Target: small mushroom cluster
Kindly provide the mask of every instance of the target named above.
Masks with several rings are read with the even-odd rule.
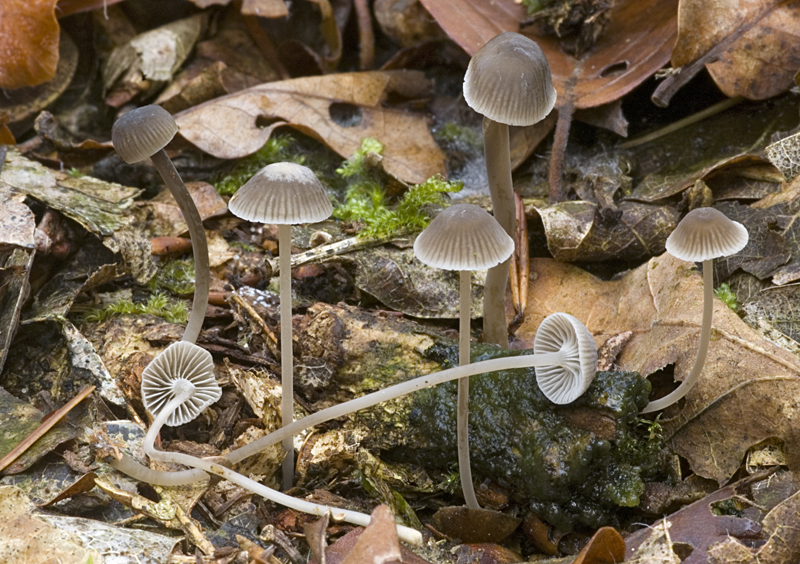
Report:
[[[301,511],[321,515],[329,511],[347,521],[364,526],[369,523],[369,515],[315,504],[287,496],[235,472],[228,467],[281,441],[284,447],[283,486],[291,487],[293,476],[293,436],[299,431],[406,394],[452,380],[458,380],[457,427],[459,465],[464,496],[468,507],[479,508],[470,472],[468,429],[469,377],[500,370],[535,368],[538,385],[547,398],[558,404],[571,403],[587,390],[597,370],[597,349],[589,330],[574,317],[565,313],[553,313],[542,322],[535,337],[533,354],[501,358],[470,364],[470,321],[471,271],[488,269],[484,316],[502,320],[502,328],[492,331],[506,337],[503,302],[491,302],[493,294],[503,295],[513,246],[514,215],[508,149],[508,124],[523,125],[541,120],[553,107],[555,96],[545,58],[536,44],[519,34],[506,33],[491,41],[472,58],[465,82],[465,96],[472,107],[485,114],[486,155],[494,209],[500,222],[476,205],[458,204],[445,209],[415,241],[414,252],[420,261],[432,267],[460,271],[460,366],[404,382],[322,410],[297,421],[293,420],[293,365],[291,318],[291,224],[323,221],[333,209],[323,187],[312,171],[294,163],[278,163],[265,167],[239,189],[228,205],[232,213],[251,222],[279,224],[282,405],[283,428],[228,453],[218,461],[157,450],[154,442],[163,425],[179,425],[189,422],[221,396],[210,353],[194,344],[201,330],[208,298],[209,274],[207,245],[199,212],[163,148],[178,131],[174,120],[161,107],[149,106],[129,112],[117,121],[111,135],[121,159],[131,163],[151,158],[179,205],[188,225],[194,251],[196,287],[191,315],[182,340],[167,347],[142,373],[142,395],[145,407],[155,418],[145,438],[144,451],[151,459],[187,465],[191,469],[173,472],[154,471],[126,455],[111,465],[140,480],[163,485],[182,485],[218,475],[273,501]],[[682,260],[703,261],[705,303],[698,356],[691,373],[674,393],[649,404],[644,412],[662,409],[686,395],[701,373],[711,333],[712,258],[733,254],[747,244],[747,230],[715,210],[706,208],[689,213],[667,242],[667,250]],[[534,97],[522,99],[504,90],[490,94],[484,93],[503,81],[498,72],[517,72],[533,85]],[[398,525],[400,539],[420,544],[420,532]]]

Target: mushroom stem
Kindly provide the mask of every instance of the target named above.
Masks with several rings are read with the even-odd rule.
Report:
[[[361,526],[367,526],[370,520],[370,516],[357,512],[315,504],[280,493],[221,465],[186,454],[155,450],[154,441],[160,430],[172,413],[195,393],[195,386],[188,381],[177,389],[174,397],[164,407],[156,417],[146,435],[143,447],[146,454],[153,460],[187,465],[221,477],[271,501],[301,512],[322,516],[330,511],[334,517]],[[402,540],[417,545],[421,544],[421,534],[414,529],[397,525],[398,535]]]
[[[640,413],[649,413],[663,409],[683,398],[693,387],[697,381],[703,369],[709,347],[713,312],[713,259],[709,259],[702,262],[704,291],[703,306],[703,313],[699,344],[696,358],[690,373],[676,389],[665,397],[650,402]]]
[[[225,458],[234,464],[251,456],[306,429],[401,396],[446,382],[466,377],[497,371],[557,365],[569,360],[569,355],[562,350],[552,353],[521,355],[492,359],[452,368],[416,378],[316,412],[228,453]],[[144,467],[129,456],[123,454],[123,460],[109,462],[113,467],[139,480],[158,485],[181,485],[200,481],[206,477],[206,473],[196,469],[173,472],[160,472]]]
[[[210,279],[210,269],[207,242],[202,221],[196,206],[175,167],[163,148],[152,155],[151,159],[177,203],[187,224],[192,244],[192,248],[195,265],[195,287],[192,308],[188,322],[183,335],[182,340],[195,343],[200,333],[207,310]]]
[[[282,426],[289,426],[293,421],[294,400],[293,395],[293,357],[292,324],[291,260],[291,224],[279,224],[280,296],[281,350],[281,371],[282,393],[281,409],[282,417]],[[293,486],[294,466],[294,456],[293,437],[290,436],[283,440],[283,447],[285,454],[282,466],[283,473],[282,478],[283,489],[287,490]]]
[[[469,396],[469,377],[463,377],[458,380],[457,409],[457,443],[459,470],[463,493],[467,507],[474,509],[480,509],[474,489],[470,463],[468,422],[469,418],[468,402]],[[459,366],[465,366],[470,364],[470,330],[471,296],[471,271],[462,269],[459,273],[460,281]]]
[[[516,215],[511,172],[508,125],[483,117],[484,150],[488,180],[494,216],[509,236],[513,238],[515,229]],[[488,270],[485,284],[483,321],[484,333],[483,338],[485,342],[494,343],[508,349],[508,334],[505,316],[505,296],[509,273],[510,259]]]

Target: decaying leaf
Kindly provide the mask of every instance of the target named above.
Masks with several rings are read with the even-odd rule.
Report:
[[[232,159],[251,154],[263,146],[278,125],[289,125],[323,142],[344,157],[349,157],[360,147],[362,138],[375,137],[386,146],[383,163],[388,172],[408,182],[420,184],[432,176],[445,173],[443,155],[431,136],[423,116],[381,107],[380,103],[391,91],[412,97],[421,95],[431,87],[423,73],[415,71],[376,71],[300,78],[264,84],[213,100],[175,115],[181,135],[201,149],[219,158]],[[262,120],[267,120],[270,124],[263,127]]]
[[[622,202],[616,210],[604,209],[592,202],[582,201],[570,201],[536,208],[543,221],[549,250],[555,259],[566,262],[579,261],[600,261],[612,259],[633,259],[663,253],[666,240],[677,224],[679,215],[673,207],[638,204],[633,202]]]
[[[677,0],[661,0],[644,3],[638,0],[617,0],[609,13],[610,20],[594,47],[580,59],[573,58],[561,49],[559,37],[552,35],[536,34],[529,29],[519,30],[520,21],[526,17],[525,6],[512,0],[485,2],[478,0],[421,0],[422,3],[450,37],[469,54],[473,54],[490,39],[505,31],[522,32],[536,41],[545,52],[553,77],[553,82],[558,94],[557,107],[572,97],[575,108],[591,108],[612,102],[627,93],[651,75],[668,61],[674,42],[676,31]]]
[[[576,557],[574,564],[615,564],[622,561],[625,556],[626,547],[625,542],[619,532],[612,527],[603,527],[597,530],[587,544]]]
[[[515,335],[527,346],[531,346],[535,330],[546,315],[558,311],[571,313],[583,322],[601,343],[612,336],[625,331],[633,331],[633,336],[623,348],[617,362],[622,369],[634,371],[646,376],[667,368],[674,370],[675,380],[680,381],[687,375],[695,359],[702,308],[702,281],[692,265],[666,254],[651,260],[617,280],[602,281],[575,267],[544,259],[531,259],[532,280],[525,320]],[[715,300],[712,339],[703,374],[684,402],[668,409],[662,425],[674,448],[688,459],[697,474],[724,482],[735,472],[749,447],[770,436],[780,436],[790,443],[800,430],[798,421],[783,414],[791,410],[792,386],[800,386],[800,363],[797,358],[769,342],[739,319],[727,306]],[[790,458],[789,464],[800,469],[800,458]]]
[[[729,97],[742,96],[757,100],[768,98],[783,92],[792,85],[800,54],[799,31],[800,3],[771,0],[741,0],[734,5],[700,0],[681,0],[678,12],[678,39],[672,55],[672,64],[676,67],[686,65],[698,59],[716,47],[721,47],[720,52],[706,61],[708,71],[721,90]]]
[[[0,64],[0,88],[16,88],[39,85],[54,78],[58,61],[59,25],[56,19],[55,10],[57,0],[5,0],[0,7],[0,50],[3,54]]]
[[[521,520],[513,516],[500,512],[482,508],[473,509],[465,506],[448,506],[438,510],[433,517],[437,530],[452,538],[457,538],[466,543],[493,543],[500,542],[514,532],[519,525]]]
[[[767,537],[766,543],[755,550],[745,546],[738,540],[730,537],[719,543],[713,545],[708,548],[708,555],[717,562],[735,562],[743,564],[790,564],[796,562],[800,559],[800,493],[796,493],[772,509],[763,520],[763,536]]]

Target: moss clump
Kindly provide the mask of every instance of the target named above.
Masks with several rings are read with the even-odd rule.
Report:
[[[388,239],[392,237],[416,233],[425,228],[431,220],[423,209],[429,206],[445,206],[445,192],[458,192],[462,187],[462,182],[449,182],[437,177],[432,177],[422,184],[411,186],[391,208],[385,194],[385,187],[364,169],[363,158],[369,153],[382,154],[384,147],[379,141],[371,138],[365,138],[353,157],[344,162],[336,172],[349,181],[344,203],[334,209],[333,216],[339,219],[361,223],[364,227],[359,230],[359,237]]]
[[[290,149],[293,144],[293,138],[287,135],[277,135],[270,138],[261,149],[250,155],[239,160],[233,168],[225,173],[216,175],[211,182],[219,193],[223,195],[232,195],[257,172],[266,165],[278,162],[291,161],[303,165],[305,160],[303,156],[291,154]]]
[[[113,316],[124,315],[148,314],[159,316],[171,323],[187,324],[189,314],[187,304],[182,301],[171,301],[165,294],[156,293],[150,296],[146,303],[134,303],[133,301],[124,299],[105,307],[88,311],[84,316],[86,322],[102,322]]]
[[[159,269],[155,276],[149,281],[148,285],[152,291],[166,290],[173,293],[181,295],[186,295],[190,294],[194,291],[195,281],[194,277],[195,273],[194,259],[182,259],[171,261]]]
[[[470,442],[473,472],[477,479],[489,478],[508,488],[537,515],[566,532],[579,525],[594,527],[617,523],[616,513],[619,508],[636,506],[644,490],[644,483],[660,476],[662,443],[658,432],[648,433],[637,427],[639,409],[647,405],[650,383],[636,373],[600,372],[584,395],[568,407],[554,405],[539,391],[533,369],[496,372],[470,378]],[[389,454],[405,458],[411,455],[423,465],[445,468],[456,459],[456,381],[416,393],[405,408],[408,419],[405,445]],[[580,427],[567,417],[581,409],[612,423],[610,438]],[[520,354],[490,345],[478,345],[473,352],[473,361]],[[432,353],[455,365],[457,347],[439,345]]]
[[[725,303],[729,308],[735,312],[739,310],[739,306],[736,295],[727,283],[723,283],[714,290],[715,296]]]

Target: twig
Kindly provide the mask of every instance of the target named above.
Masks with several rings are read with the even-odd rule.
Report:
[[[566,200],[562,179],[563,171],[563,163],[574,111],[574,86],[577,79],[573,76],[568,81],[566,87],[568,98],[558,109],[558,116],[549,165],[549,191],[550,203],[558,203]]]
[[[82,390],[64,406],[52,412],[46,416],[40,426],[31,433],[20,443],[0,460],[0,471],[5,469],[62,419],[77,405],[90,394],[95,390],[95,386],[88,386]]]
[[[373,69],[375,65],[375,44],[370,11],[369,9],[368,0],[355,0],[354,2],[356,11],[359,31],[360,55],[360,70],[364,71]]]
[[[259,326],[267,338],[265,340],[267,345],[275,359],[280,360],[281,356],[280,351],[277,345],[278,341],[275,335],[264,320],[250,304],[234,291],[230,295],[230,299],[246,311],[249,315]]]
[[[291,267],[294,268],[316,261],[322,261],[329,258],[354,251],[378,246],[396,240],[403,240],[401,239],[389,239],[352,237],[343,240],[319,246],[308,251],[291,256]],[[275,259],[267,259],[267,262],[271,268],[273,276],[280,272],[279,261]]]

